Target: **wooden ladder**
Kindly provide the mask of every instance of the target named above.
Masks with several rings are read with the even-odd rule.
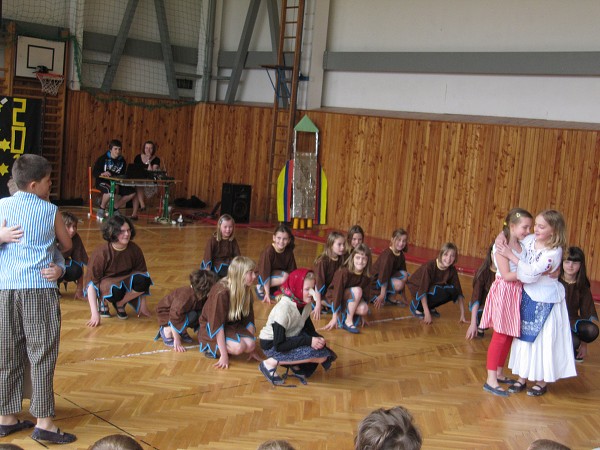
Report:
[[[305,4],[305,0],[282,0],[277,59],[277,64],[268,68],[274,70],[274,79],[273,86],[275,91],[273,107],[272,132],[268,158],[269,166],[268,172],[267,199],[265,214],[265,221],[277,222],[277,179],[280,171],[292,155],[293,130],[296,122],[296,111],[298,84],[300,72],[300,62]],[[293,51],[293,61],[291,65],[285,59],[285,51]]]

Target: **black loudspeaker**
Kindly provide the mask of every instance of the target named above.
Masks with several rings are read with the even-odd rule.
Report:
[[[221,208],[221,214],[229,214],[232,216],[236,223],[248,223],[250,217],[251,195],[251,185],[223,183],[222,187]]]

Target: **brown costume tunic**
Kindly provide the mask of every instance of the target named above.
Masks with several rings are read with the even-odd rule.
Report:
[[[454,265],[445,270],[440,270],[437,266],[436,259],[429,261],[418,268],[408,279],[407,284],[412,294],[418,302],[422,296],[432,292],[434,286],[453,286],[458,292],[458,296],[463,296],[459,278],[457,271]]]
[[[327,256],[322,256],[316,263],[313,270],[316,278],[316,283],[315,287],[317,291],[324,295],[332,281],[336,271],[343,265],[343,257],[339,256],[336,261]]]
[[[481,275],[473,280],[473,288],[471,300],[469,304],[469,308],[471,309],[475,303],[479,303],[479,311],[483,311],[488,293],[492,284],[495,279],[495,272],[494,272],[488,268],[487,270],[483,271]]]
[[[342,267],[336,271],[332,282],[329,286],[326,295],[326,299],[332,309],[333,312],[339,312],[344,298],[344,294],[345,290],[354,287],[361,287],[363,291],[363,298],[369,298],[370,294],[370,277],[363,274],[357,274],[352,272],[346,267]],[[354,301],[359,301],[362,299],[354,299]],[[344,312],[346,309],[346,305],[344,305]]]
[[[157,318],[160,326],[172,326],[181,333],[186,327],[197,328],[199,322],[193,323],[189,323],[187,314],[192,311],[196,311],[200,313],[207,298],[198,300],[191,286],[184,286],[176,289],[159,301],[156,307]]]
[[[271,244],[263,250],[260,255],[257,267],[259,283],[263,284],[270,279],[272,272],[280,270],[285,272],[290,273],[297,268],[293,251],[288,247],[285,248],[283,252],[279,253],[276,251],[272,244]]]
[[[62,252],[63,257],[65,258],[65,262],[69,265],[69,259],[81,265],[88,265],[88,255],[86,251],[83,243],[78,233],[76,233],[72,238],[72,248],[66,252]]]
[[[234,257],[241,255],[240,249],[236,239],[221,239],[219,242],[214,234],[209,240],[206,245],[203,259],[201,269],[210,270],[219,273],[223,265],[229,266]]]
[[[565,288],[566,301],[569,318],[572,325],[579,319],[584,319],[589,320],[593,319],[598,320],[598,317],[593,299],[590,288],[578,289],[576,283],[570,284],[561,279],[559,280]]]
[[[133,242],[129,242],[127,247],[121,251],[115,250],[111,244],[107,242],[95,249],[90,258],[90,263],[85,275],[84,290],[86,296],[87,288],[91,283],[96,290],[99,298],[103,298],[111,296],[111,290],[114,285],[118,288],[125,287],[127,291],[131,291],[132,276],[140,274],[150,278],[147,269],[143,253],[139,246]]]
[[[400,273],[402,271],[407,272],[404,254],[402,251],[397,256],[389,247],[380,254],[380,255],[373,266],[373,281],[372,285],[373,295],[375,296],[379,294],[383,285],[387,285],[387,292],[393,292],[393,288],[388,287],[392,277],[402,279],[405,275]]]
[[[202,310],[198,335],[200,346],[200,351],[204,352],[208,351],[213,357],[217,357],[218,350],[216,335],[223,328],[226,340],[233,340],[240,343],[241,337],[248,337],[254,339],[254,334],[247,328],[254,327],[254,312],[251,300],[250,306],[249,315],[231,323],[228,318],[230,303],[230,292],[227,286],[220,281],[212,287]]]

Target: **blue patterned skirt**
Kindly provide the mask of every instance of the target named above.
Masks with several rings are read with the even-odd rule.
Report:
[[[554,303],[547,303],[537,302],[531,299],[531,298],[523,288],[522,299],[520,308],[521,320],[521,335],[519,339],[526,342],[534,342],[540,332],[554,305]]]

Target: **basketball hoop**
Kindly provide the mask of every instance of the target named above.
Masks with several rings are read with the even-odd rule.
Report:
[[[53,73],[49,73],[37,72],[36,75],[41,84],[41,89],[43,93],[49,95],[56,96],[63,82],[63,76]]]

